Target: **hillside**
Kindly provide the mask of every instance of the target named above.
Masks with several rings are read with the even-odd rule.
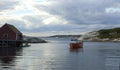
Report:
[[[83,35],[82,37],[84,41],[120,41],[120,28],[114,28],[112,29],[102,29],[97,31],[89,32]]]
[[[103,29],[98,31],[99,34],[98,37],[103,39],[104,38],[108,38],[112,39],[116,38],[120,38],[120,28],[115,28],[111,29]]]

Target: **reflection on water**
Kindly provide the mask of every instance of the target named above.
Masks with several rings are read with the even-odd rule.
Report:
[[[70,52],[74,53],[75,52],[76,53],[83,52],[83,48],[74,49],[70,49],[69,47]]]
[[[22,49],[21,47],[0,47],[0,67],[4,68],[8,68],[12,66],[15,66],[14,61],[15,59],[16,61],[16,56],[17,56],[21,55],[20,51],[21,53]],[[17,53],[18,51],[19,53]]]
[[[0,70],[120,70],[120,43],[104,42],[84,42],[84,44],[83,48],[77,49],[69,49],[69,45],[70,41],[66,39],[51,39],[48,41],[50,41],[49,43],[35,44],[31,44],[31,46],[29,47],[18,47],[20,48],[15,47],[3,48],[1,46],[0,51]]]
[[[110,49],[100,50],[104,53],[105,57],[105,62],[106,70],[120,70],[120,48],[115,48],[114,49]]]

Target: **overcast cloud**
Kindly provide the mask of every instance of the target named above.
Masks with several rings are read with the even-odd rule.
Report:
[[[31,34],[30,35],[42,36],[58,34],[81,34],[87,32],[101,29],[106,28],[110,28],[119,27],[120,25],[120,19],[119,21],[120,15],[120,1],[118,0],[66,0],[27,0],[1,0],[0,3],[0,23],[1,27],[4,23],[8,22],[7,23],[15,25],[19,29],[25,34],[27,35]]]

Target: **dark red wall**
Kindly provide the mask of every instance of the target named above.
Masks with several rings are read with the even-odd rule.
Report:
[[[4,39],[3,36],[3,34],[6,34],[4,33],[8,34],[8,38],[6,39],[11,40],[16,40],[16,34],[10,27],[9,29],[9,25],[8,27],[6,23],[4,26],[0,28],[0,39]]]

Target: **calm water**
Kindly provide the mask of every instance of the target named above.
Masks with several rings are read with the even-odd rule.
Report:
[[[71,50],[69,49],[69,45],[70,41],[67,39],[46,39],[50,42],[49,43],[37,44],[31,44],[31,46],[30,47],[16,48],[0,48],[0,70],[120,70],[120,43],[106,42],[84,42],[84,48],[76,50]]]

